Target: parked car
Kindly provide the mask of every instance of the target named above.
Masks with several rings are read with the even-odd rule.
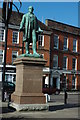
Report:
[[[47,87],[48,88],[43,88],[42,91],[44,94],[49,94],[50,95],[54,94],[58,95],[60,92],[61,91],[55,88],[51,88]]]
[[[9,94],[13,93],[15,90],[15,84],[11,82],[5,81],[3,83],[4,91],[5,91]],[[3,89],[2,86],[2,82],[0,82],[0,88]]]
[[[54,93],[55,93],[56,89],[50,88],[43,88],[42,90],[44,94],[49,94],[50,95]]]

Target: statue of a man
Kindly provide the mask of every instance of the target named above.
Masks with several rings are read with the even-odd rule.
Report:
[[[32,46],[33,50],[33,55],[32,56],[36,57],[40,57],[40,53],[39,55],[36,51],[36,43],[37,39],[36,41],[37,37],[36,39],[36,33],[41,32],[42,32],[42,31],[39,26],[38,23],[38,21],[36,17],[33,13],[33,9],[34,10],[32,6],[29,6],[28,11],[28,13],[23,15],[23,17],[20,25],[20,29],[18,30],[23,31],[23,42],[27,42],[25,43],[26,53],[22,55],[24,56],[31,56],[31,54],[29,52],[29,44],[32,43],[34,44]]]

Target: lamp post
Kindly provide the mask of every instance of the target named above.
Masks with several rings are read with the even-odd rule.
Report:
[[[5,25],[5,42],[4,55],[3,69],[2,78],[2,102],[4,102],[4,86],[5,76],[6,64],[6,60],[7,46],[7,38],[8,28],[8,24],[12,11],[12,5],[13,5],[15,6],[18,12],[20,11],[18,9],[15,5],[16,4],[13,4],[13,2],[13,0],[9,1],[11,0],[4,0],[3,5],[3,15],[2,15]],[[20,4],[20,8],[22,4],[20,0],[19,0]]]
[[[5,74],[6,64],[6,60],[7,46],[7,40],[8,26],[8,16],[9,8],[8,10],[9,5],[8,0],[5,2],[4,0],[3,5],[3,15],[5,26],[5,44],[4,57],[3,67],[2,80],[2,103],[4,100],[4,88]]]
[[[67,104],[67,97],[66,86],[66,81],[64,80],[65,81],[64,84],[64,104]],[[66,74],[64,74],[64,77],[66,77]]]

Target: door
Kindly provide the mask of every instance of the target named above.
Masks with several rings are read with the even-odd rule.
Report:
[[[56,84],[57,78],[54,78],[53,76],[53,87],[56,88]]]

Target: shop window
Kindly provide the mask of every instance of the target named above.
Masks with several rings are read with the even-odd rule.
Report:
[[[12,82],[12,75],[10,74],[6,74],[5,77],[5,81]]]
[[[16,75],[13,75],[13,82],[16,82]]]
[[[59,38],[58,35],[54,35],[54,49],[58,49],[58,48],[59,44],[58,46],[59,42]]]

